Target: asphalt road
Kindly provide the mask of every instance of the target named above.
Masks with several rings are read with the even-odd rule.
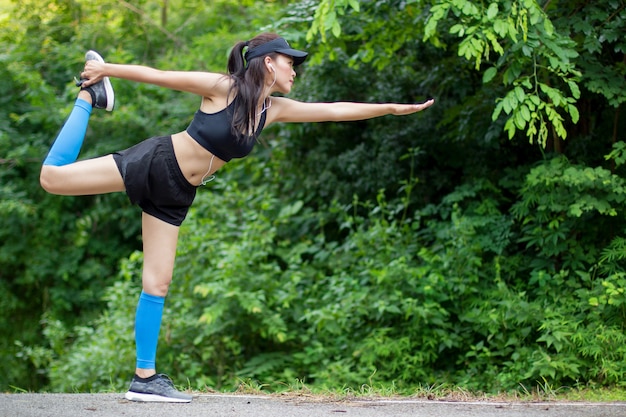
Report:
[[[564,403],[550,402],[536,403],[458,402],[402,399],[398,400],[382,399],[373,400],[359,399],[332,401],[306,396],[260,396],[205,394],[196,396],[191,404],[133,403],[123,399],[123,394],[0,394],[0,417],[128,417],[209,417],[213,416],[228,417],[339,417],[347,416],[370,417],[563,417],[626,417],[626,402],[604,403]]]

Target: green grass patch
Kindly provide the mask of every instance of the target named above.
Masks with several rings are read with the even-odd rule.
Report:
[[[419,399],[437,401],[450,401],[467,402],[471,401],[514,402],[613,402],[626,401],[626,389],[622,387],[603,387],[599,388],[585,387],[553,387],[543,381],[533,387],[520,386],[518,390],[496,393],[473,392],[464,388],[447,384],[419,385],[410,389],[398,389],[394,384],[378,385],[364,384],[358,387],[328,388],[321,386],[311,386],[300,380],[296,380],[291,383],[282,383],[266,384],[250,380],[242,380],[235,393],[250,395],[267,395],[305,397],[319,401],[339,401],[353,399]]]

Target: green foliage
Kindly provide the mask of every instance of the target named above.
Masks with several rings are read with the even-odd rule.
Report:
[[[624,9],[620,1],[613,1],[605,7],[580,1],[574,4],[550,3],[543,9],[536,0],[500,1],[479,4],[466,0],[414,1],[404,2],[368,2],[350,3],[353,13],[347,13],[348,3],[322,2],[314,17],[308,39],[318,32],[324,35],[329,27],[337,40],[322,37],[321,41],[330,44],[319,51],[330,58],[338,57],[334,48],[351,49],[347,41],[357,41],[360,47],[352,52],[350,62],[374,62],[378,69],[385,68],[415,46],[415,30],[436,47],[449,49],[473,64],[476,71],[482,71],[482,83],[501,82],[496,106],[492,111],[493,122],[497,122],[503,113],[507,116],[503,127],[511,140],[521,131],[531,144],[536,143],[545,148],[550,140],[567,139],[567,125],[578,123],[580,118],[579,102],[582,86],[604,97],[610,105],[617,106],[624,101],[625,66],[619,55],[625,48],[623,33]],[[413,27],[410,33],[405,27]]]
[[[313,40],[317,35],[321,36],[322,41],[326,41],[326,33],[330,30],[335,37],[340,37],[341,33],[341,27],[337,18],[337,16],[344,15],[349,7],[358,13],[360,8],[359,0],[322,0],[316,7],[314,18],[306,37],[309,42]]]
[[[217,177],[210,190],[203,190],[181,235],[176,279],[168,301],[167,328],[161,333],[159,366],[180,380],[189,380],[192,388],[215,387],[232,390],[243,380],[261,381],[270,389],[279,389],[287,381],[300,380],[326,388],[392,383],[400,390],[444,380],[471,389],[493,391],[510,390],[540,382],[556,386],[575,384],[621,384],[625,371],[622,327],[626,314],[624,299],[626,276],[620,266],[625,256],[611,254],[623,241],[612,241],[598,263],[597,225],[613,218],[612,209],[623,217],[623,199],[610,174],[586,171],[557,158],[530,170],[520,190],[520,201],[507,214],[503,188],[485,181],[463,185],[436,205],[426,206],[400,221],[397,215],[405,210],[402,199],[387,200],[381,192],[371,203],[355,197],[348,206],[330,202],[325,213],[310,211],[301,201],[280,197],[277,159],[265,160],[264,170],[254,170],[251,159]],[[101,349],[105,358],[108,344],[123,343],[119,335],[109,342],[110,326],[123,326],[105,315],[85,347],[79,343],[67,357],[79,358]],[[111,379],[119,380],[116,366],[90,380],[80,366],[61,366],[69,381],[89,380],[93,389],[106,389]],[[139,277],[141,264],[131,261],[125,268],[125,275]],[[543,228],[554,234],[539,244],[533,234]],[[241,187],[240,180],[248,175],[259,181],[256,187]],[[549,169],[554,181],[537,181],[537,174]],[[576,200],[589,200],[595,194],[596,202],[574,210]],[[344,236],[337,240],[330,219],[338,224]],[[546,201],[537,201],[537,195],[559,189]],[[551,216],[562,216],[562,221],[555,223]]]
[[[626,64],[619,58],[619,54],[624,54],[626,50],[626,41],[623,35],[623,24],[626,13],[622,2],[616,1],[609,1],[602,4],[578,2],[578,12],[563,16],[556,20],[558,25],[569,29],[570,36],[575,39],[582,55],[578,61],[583,75],[583,83],[589,91],[604,97],[610,105],[616,107],[626,101]]]
[[[512,212],[519,219],[523,219],[521,242],[526,243],[526,248],[536,250],[537,257],[534,262],[543,263],[543,267],[551,271],[557,271],[561,268],[576,270],[587,270],[597,258],[598,254],[597,248],[609,243],[611,236],[606,234],[606,230],[623,230],[624,224],[621,214],[626,197],[623,178],[612,174],[604,169],[572,166],[563,158],[555,158],[547,164],[540,165],[531,171],[526,178],[526,182],[521,191],[523,197],[514,205]],[[596,219],[596,213],[602,216]],[[593,222],[588,224],[593,217]]]
[[[264,133],[267,144],[246,160],[233,162],[199,196],[181,233],[176,270],[165,312],[157,361],[159,369],[195,389],[232,389],[244,381],[277,390],[294,381],[337,389],[355,389],[363,384],[395,386],[399,393],[446,383],[474,390],[495,392],[531,386],[623,386],[626,374],[625,323],[626,260],[623,121],[618,107],[623,101],[624,9],[619,2],[549,2],[541,9],[535,1],[347,1],[254,2],[144,1],[129,3],[54,1],[43,7],[30,1],[15,3],[1,18],[0,90],[0,332],[0,388],[63,391],[117,391],[125,388],[134,366],[133,317],[140,286],[139,213],[122,194],[79,198],[46,196],[37,184],[38,168],[76,93],[71,81],[87,48],[98,48],[110,61],[147,64],[166,69],[222,70],[228,49],[234,40],[247,39],[260,28],[282,32],[293,42],[307,43],[313,57],[299,72],[293,98],[311,101],[349,100],[415,102],[435,95],[437,105],[411,117],[384,117],[363,122],[269,127]],[[185,129],[198,98],[150,86],[113,79],[118,103],[114,114],[94,114],[81,158],[115,151],[150,136]],[[520,135],[558,154],[515,140]]]
[[[563,117],[558,110],[569,114],[572,123],[578,123],[579,115],[575,102],[581,97],[577,81],[580,75],[572,60],[578,56],[573,41],[557,32],[549,18],[534,0],[515,2],[493,2],[484,11],[467,1],[444,1],[432,7],[425,31],[425,39],[434,38],[435,45],[439,43],[436,30],[439,21],[450,14],[454,14],[460,21],[448,30],[462,39],[458,46],[458,54],[468,60],[474,61],[476,70],[480,70],[483,59],[489,63],[491,51],[498,55],[495,66],[488,68],[483,74],[483,82],[488,83],[497,76],[499,70],[504,70],[501,76],[504,85],[511,88],[499,101],[493,111],[492,120],[496,121],[503,111],[508,116],[504,128],[511,140],[517,131],[523,131],[531,144],[536,142],[545,148],[551,127],[556,136],[565,139],[567,135]],[[554,82],[568,86],[568,92],[551,86]],[[550,82],[544,82],[549,76]]]

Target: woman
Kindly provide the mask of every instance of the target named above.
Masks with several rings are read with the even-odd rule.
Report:
[[[273,97],[273,93],[290,93],[296,75],[294,68],[306,59],[308,53],[292,49],[284,39],[275,34],[264,33],[247,42],[237,42],[228,58],[228,75],[203,72],[162,71],[143,66],[105,63],[101,56],[92,51],[87,52],[85,66],[78,84],[81,88],[73,110],[62,128],[42,166],[40,181],[43,188],[50,193],[62,195],[88,195],[125,191],[131,200],[142,208],[142,231],[144,260],[141,291],[135,317],[136,370],[125,398],[136,401],[190,402],[192,397],[176,390],[169,378],[156,373],[155,358],[164,302],[172,279],[179,229],[195,196],[196,188],[211,180],[215,172],[233,158],[241,158],[249,154],[264,127],[276,122],[309,122],[362,120],[385,115],[408,115],[422,110],[433,104],[433,99],[421,104],[305,103],[282,97]],[[192,93],[202,97],[200,107],[187,129],[172,135],[150,138],[126,150],[101,157],[76,162],[85,134],[92,108],[100,108],[112,111],[114,104],[114,94],[109,77],[120,78]]]

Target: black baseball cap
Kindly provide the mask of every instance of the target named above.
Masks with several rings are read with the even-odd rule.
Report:
[[[292,57],[296,66],[302,64],[306,59],[309,53],[302,51],[292,49],[286,40],[280,37],[250,49],[245,53],[244,58],[248,62],[252,59],[276,52]]]

